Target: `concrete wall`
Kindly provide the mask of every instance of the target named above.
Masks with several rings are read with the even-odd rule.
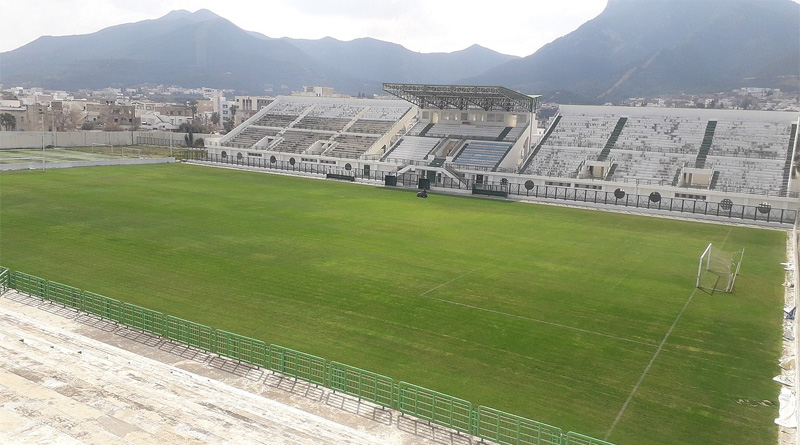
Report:
[[[172,146],[180,146],[185,144],[185,133],[176,133],[159,131],[147,132],[133,132],[129,131],[113,132],[92,131],[64,132],[18,131],[0,131],[0,149],[14,149],[37,148],[50,145],[58,147],[74,147],[89,146],[93,144],[128,145],[135,145],[140,144],[169,146],[169,140],[172,139]],[[220,138],[218,135],[195,134],[194,139]]]

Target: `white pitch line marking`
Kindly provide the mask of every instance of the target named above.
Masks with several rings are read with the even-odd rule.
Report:
[[[455,281],[474,271],[469,271],[447,282],[430,289],[420,294],[419,297],[425,298],[445,303],[482,311],[504,316],[547,325],[579,332],[618,340],[653,347],[657,346],[655,344],[616,336],[609,334],[597,332],[549,321],[513,314],[463,303],[456,302],[448,300],[425,295],[431,292]]]
[[[678,322],[696,293],[698,289],[695,289],[687,300],[684,306],[677,316],[672,325],[664,337],[647,366],[632,390],[615,419],[606,434],[603,440],[607,440],[618,423],[628,406],[656,359]]]

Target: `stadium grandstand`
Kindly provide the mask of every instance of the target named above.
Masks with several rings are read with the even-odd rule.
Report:
[[[383,89],[397,99],[366,99],[281,96],[209,148],[210,159],[270,159],[273,167],[290,164],[292,169],[324,166],[338,171],[346,168],[350,175],[382,180],[386,176],[415,175],[431,187],[557,187],[608,192],[623,190],[630,194],[720,203],[726,200],[734,204],[785,209],[793,208],[800,188],[794,178],[799,115],[785,112],[562,105],[543,128],[536,128],[535,114],[540,98],[496,86],[436,85],[385,83]]]

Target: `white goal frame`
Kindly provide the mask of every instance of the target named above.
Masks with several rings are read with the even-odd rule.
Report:
[[[719,254],[710,242],[706,248],[700,256],[696,281],[696,288],[703,289],[707,289],[713,292],[718,291],[729,293],[733,291],[736,278],[739,274],[744,254],[744,248],[740,251],[727,254],[721,259]],[[718,277],[712,286],[704,286],[701,282],[702,275],[711,273]],[[721,263],[728,260],[730,262],[724,267],[720,267]]]

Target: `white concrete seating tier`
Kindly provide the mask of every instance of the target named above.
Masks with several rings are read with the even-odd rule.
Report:
[[[517,127],[513,127],[509,132],[504,138],[503,140],[505,141],[514,142],[518,140],[523,133],[523,132],[527,127],[523,126],[519,126]]]
[[[639,117],[629,117],[612,150],[612,157],[616,150],[631,150],[664,153],[675,153],[692,154],[696,156],[702,143],[708,119],[696,117],[652,116],[643,116]]]
[[[732,157],[715,156],[708,156],[706,166],[720,172],[716,186],[718,189],[738,191],[746,193],[778,195],[781,190],[783,179],[783,170],[785,163],[785,159],[767,159]]]
[[[361,116],[362,119],[372,120],[387,121],[393,122],[398,120],[411,108],[408,106],[399,106],[395,107],[381,106],[370,106]]]
[[[283,152],[287,152],[300,153],[309,148],[315,141],[328,141],[333,134],[331,133],[326,133],[288,129],[280,135],[283,139],[283,140],[271,149]]]
[[[543,146],[533,158],[526,171],[529,174],[544,176],[569,177],[574,177],[580,164],[586,159],[596,159],[602,149],[594,147],[559,147]]]
[[[553,147],[566,147],[603,148],[612,132],[620,116],[608,114],[598,116],[586,113],[579,113],[577,114],[562,114],[562,118],[554,130],[547,139],[545,145]]]
[[[304,112],[310,105],[309,103],[295,102],[288,98],[282,98],[275,101],[269,106],[269,114],[278,115],[291,115],[298,116]]]
[[[613,180],[625,180],[629,181],[638,180],[660,182],[671,184],[678,170],[685,165],[693,165],[696,158],[692,155],[677,153],[664,153],[629,150],[625,150],[614,154],[614,160],[617,166],[613,176]]]
[[[377,136],[356,135],[348,134],[340,134],[335,139],[338,143],[331,151],[332,154],[343,157],[358,158],[370,148],[378,140]]]
[[[243,145],[252,146],[264,137],[267,136],[273,136],[278,133],[276,130],[251,126],[248,127],[236,135],[236,136],[226,143],[226,145],[234,147]]]
[[[348,121],[358,115],[366,107],[360,106],[352,106],[344,104],[326,103],[315,104],[313,109],[308,114],[307,116],[327,118],[347,118]]]
[[[351,118],[343,118],[321,117],[307,115],[294,125],[293,128],[310,129],[328,131],[341,131],[351,120]]]
[[[347,132],[354,133],[383,134],[389,131],[395,123],[394,121],[380,120],[359,119],[351,125],[347,130]]]
[[[398,146],[389,154],[389,158],[411,160],[423,160],[439,142],[440,138],[433,138],[413,136],[405,136]]]
[[[735,157],[748,157],[785,159],[789,144],[791,134],[791,124],[785,123],[746,121],[741,120],[737,121],[719,121],[716,126],[714,138],[708,155]]]
[[[407,135],[412,136],[419,136],[419,135],[422,131],[428,124],[423,122],[417,122],[412,128],[408,130]]]
[[[463,165],[469,165],[485,167],[494,167],[501,161],[512,144],[507,142],[482,141],[472,140],[467,140],[465,146],[453,161],[453,163]]]
[[[256,121],[253,125],[276,128],[284,128],[288,126],[297,119],[298,115],[290,114],[283,115],[273,114],[265,114]]]

